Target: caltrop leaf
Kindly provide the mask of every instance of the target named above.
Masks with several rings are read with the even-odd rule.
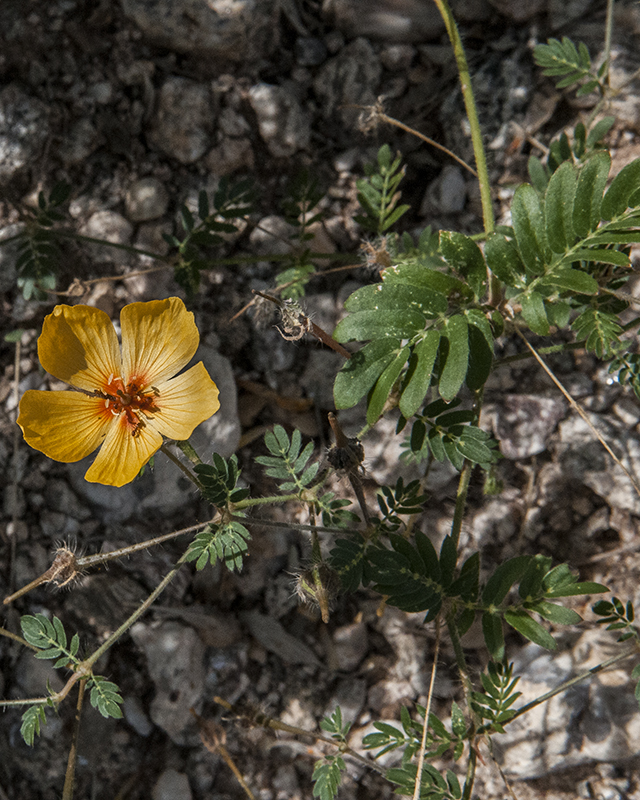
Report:
[[[318,797],[322,800],[333,800],[337,794],[341,779],[341,773],[346,767],[343,759],[339,756],[335,756],[316,762],[312,778],[314,782],[313,797]]]
[[[577,179],[575,167],[569,161],[562,163],[550,178],[545,197],[545,213],[547,241],[552,250],[556,253],[563,253],[573,245],[575,237],[573,226],[573,213]]]
[[[544,336],[549,334],[549,324],[546,312],[543,298],[538,292],[530,291],[519,296],[522,312],[522,316],[529,327],[533,332],[539,335]]]
[[[443,400],[450,401],[456,396],[464,381],[467,372],[469,360],[469,340],[467,319],[462,315],[455,315],[447,320],[443,336],[448,340],[448,348],[445,348],[446,360],[440,376],[439,391]]]
[[[538,194],[529,184],[522,184],[515,192],[511,209],[514,231],[520,255],[528,271],[534,275],[544,274],[546,259],[546,238],[544,213],[542,203]]]
[[[500,233],[493,233],[488,238],[485,248],[485,256],[488,266],[497,278],[508,286],[513,287],[524,287],[525,273],[526,271],[515,244]]]
[[[455,231],[443,231],[440,235],[440,246],[442,253],[449,264],[458,272],[465,277],[478,298],[482,296],[486,288],[486,266],[480,248],[471,238]]]
[[[604,196],[601,209],[602,218],[608,220],[613,220],[622,215],[627,208],[631,197],[640,185],[640,157],[623,168],[614,179],[611,185]]]
[[[387,338],[374,340],[352,356],[345,364],[336,377],[334,385],[334,397],[337,409],[343,409],[350,408],[357,404],[375,383],[383,371],[392,360],[400,345],[400,339]]]
[[[429,387],[440,341],[440,332],[432,328],[421,341],[415,346],[411,359],[409,369],[399,404],[400,410],[405,418],[409,419],[417,412],[425,397]]]
[[[29,746],[33,746],[36,735],[40,735],[41,726],[47,723],[44,708],[44,704],[38,704],[27,709],[22,716],[22,724],[20,730],[21,735],[25,742]]]
[[[405,345],[385,369],[378,380],[369,400],[367,411],[367,422],[372,425],[376,422],[382,413],[385,404],[392,388],[399,376],[409,356],[410,349],[409,345]]]
[[[534,643],[551,650],[555,649],[557,645],[551,634],[531,617],[527,612],[522,609],[507,609],[504,615],[505,621],[512,627],[519,632],[526,638]]]
[[[592,231],[596,230],[601,218],[601,210],[603,195],[612,160],[607,152],[596,152],[582,168],[578,180],[573,209],[573,224],[575,232],[579,237],[584,238]]]

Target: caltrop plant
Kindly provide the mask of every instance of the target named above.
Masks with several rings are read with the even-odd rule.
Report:
[[[373,237],[364,248],[380,279],[355,291],[345,302],[346,314],[332,334],[346,360],[333,385],[336,408],[349,409],[365,401],[365,424],[360,438],[348,438],[332,416],[336,445],[320,459],[312,443],[278,425],[264,436],[265,453],[255,460],[275,486],[271,497],[254,497],[242,479],[239,460],[214,454],[205,464],[186,440],[201,417],[218,410],[217,388],[202,370],[172,377],[188,362],[186,350],[167,367],[163,360],[171,338],[145,319],[170,312],[190,337],[189,353],[198,345],[193,321],[178,298],[123,309],[122,356],[107,319],[84,306],[59,306],[47,320],[39,348],[44,367],[79,390],[82,402],[31,392],[23,401],[19,422],[29,443],[58,461],[76,460],[104,443],[87,479],[114,485],[126,484],[159,448],[188,476],[213,511],[208,522],[110,553],[82,557],[61,546],[50,569],[23,590],[4,600],[8,604],[38,583],[70,584],[84,570],[179,536],[193,535],[181,558],[139,608],[94,652],[83,656],[77,632],[69,640],[60,619],[41,613],[22,617],[22,643],[70,674],[62,690],[3,704],[27,706],[22,725],[24,741],[33,745],[51,708],[57,709],[77,683],[103,716],[120,717],[119,687],[92,671],[96,662],[152,604],[186,562],[201,570],[218,563],[239,571],[250,549],[252,524],[269,522],[253,514],[263,505],[296,503],[307,511],[307,522],[289,525],[310,538],[310,563],[296,578],[299,597],[317,607],[327,622],[339,592],[365,589],[380,596],[383,605],[418,614],[436,631],[432,686],[442,637],[449,637],[462,684],[460,695],[444,721],[431,710],[431,695],[412,712],[403,707],[398,725],[379,720],[362,744],[377,756],[395,751],[398,761],[385,775],[398,794],[433,800],[470,800],[482,741],[505,732],[511,722],[542,700],[519,706],[518,677],[508,659],[505,629],[552,651],[557,644],[548,626],[576,625],[582,617],[562,599],[608,592],[600,583],[582,580],[569,564],[555,564],[547,554],[520,554],[488,571],[478,552],[461,553],[460,534],[473,469],[483,473],[491,484],[499,457],[496,441],[479,427],[484,387],[493,370],[496,338],[517,335],[541,362],[529,338],[572,333],[580,347],[609,363],[609,371],[640,396],[640,365],[630,337],[640,323],[622,316],[633,304],[624,287],[631,273],[630,246],[640,240],[640,158],[611,175],[611,157],[603,143],[612,118],[582,124],[553,143],[545,159],[529,159],[530,181],[514,190],[508,226],[494,224],[487,173],[464,53],[447,3],[436,0],[445,20],[461,74],[483,200],[484,230],[476,235],[426,229],[417,240],[392,230],[410,207],[401,203],[402,159],[385,144],[357,186],[361,227]],[[439,542],[418,526],[427,497],[420,477],[379,488],[373,509],[361,482],[365,446],[359,439],[386,414],[394,414],[407,463],[449,462],[460,474],[452,530]],[[182,208],[183,234],[168,237],[176,255],[175,278],[190,294],[197,291],[207,252],[248,208],[248,185],[232,188],[224,184],[211,204],[201,192],[196,216]],[[300,245],[293,262],[279,275],[274,292],[290,300],[301,297],[314,268],[307,248],[309,225],[317,221],[318,188],[305,176],[295,183],[285,209]],[[607,65],[594,69],[585,46],[566,39],[537,47],[535,59],[560,85],[608,98]],[[350,749],[350,725],[338,707],[320,725],[327,754],[315,764],[313,796],[334,799],[350,757],[384,774],[375,761]],[[596,602],[593,611],[624,647],[608,664],[638,653],[633,603],[615,598]],[[20,247],[19,273],[25,295],[47,285],[50,244],[30,232]],[[486,669],[475,676],[468,664],[461,638],[478,621],[489,658]],[[56,426],[62,411],[93,421],[74,451]],[[64,318],[72,329],[67,354],[47,346],[47,329]],[[40,199],[40,225],[52,227],[61,195]],[[324,487],[335,472],[347,477],[357,503]],[[98,332],[91,338],[76,320],[91,321]],[[97,343],[109,340],[106,357],[94,358]],[[79,352],[90,375],[75,370]],[[631,673],[640,682],[640,664]],[[278,728],[276,721],[256,722]]]

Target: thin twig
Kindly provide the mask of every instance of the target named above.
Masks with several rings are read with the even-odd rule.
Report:
[[[595,436],[615,462],[625,473],[639,496],[640,496],[640,485],[630,471],[613,451],[602,435],[591,421],[587,413],[577,403],[536,351],[519,329],[515,326],[515,331],[525,344],[539,364],[544,370],[568,401],[572,407],[581,417]]]
[[[436,636],[430,682],[428,692],[427,703],[425,709],[423,732],[418,759],[416,777],[414,788],[413,800],[419,800],[422,780],[422,773],[424,762],[429,721],[438,662],[440,645],[441,631],[440,616],[436,620]]]
[[[75,784],[75,775],[78,752],[78,744],[83,703],[87,679],[84,679],[79,682],[79,690],[74,721],[74,727],[71,746],[68,757],[63,790],[62,800],[73,800]]]

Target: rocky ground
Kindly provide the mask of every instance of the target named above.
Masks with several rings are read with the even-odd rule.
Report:
[[[255,180],[256,208],[216,252],[192,303],[202,340],[198,354],[221,389],[222,410],[196,432],[194,443],[202,454],[236,452],[255,496],[270,490],[254,462],[264,430],[277,422],[315,439],[319,456],[330,441],[326,417],[333,406],[331,388],[342,358],[311,341],[287,342],[271,324],[260,326],[245,308],[253,289],[270,289],[280,268],[272,256],[291,251],[291,229],[282,206],[292,179],[306,169],[319,181],[322,222],[313,226],[313,249],[336,257],[319,260],[321,274],[308,285],[304,308],[316,323],[331,333],[347,294],[373,277],[361,263],[354,183],[385,141],[402,153],[407,167],[402,199],[413,206],[404,226],[414,234],[426,227],[480,231],[479,197],[473,179],[445,155],[391,125],[372,126],[364,109],[383,95],[386,114],[443,143],[468,162],[472,156],[450,50],[434,5],[418,0],[99,0],[4,0],[0,7],[0,240],[17,234],[37,193],[64,179],[72,188],[65,227],[77,233],[164,254],[182,202],[195,210],[200,189],[213,193],[222,178]],[[252,527],[251,555],[240,575],[219,569],[183,569],[156,605],[107,656],[98,671],[118,683],[125,699],[123,721],[107,720],[85,707],[79,749],[77,798],[233,800],[246,796],[223,760],[203,747],[189,707],[225,726],[228,750],[256,796],[266,800],[310,798],[313,766],[324,750],[311,739],[239,723],[212,701],[215,695],[310,731],[339,703],[356,747],[376,719],[396,720],[401,705],[425,701],[434,642],[420,615],[403,615],[364,593],[341,598],[327,626],[293,597],[292,574],[309,559],[309,542],[286,524],[298,521],[296,508],[271,514],[281,527]],[[57,388],[37,367],[36,344],[43,318],[57,301],[95,304],[116,318],[124,303],[184,294],[169,269],[149,257],[68,238],[54,296],[25,300],[16,285],[15,247],[0,247],[0,334],[22,331],[20,342],[0,341],[0,468],[4,490],[0,516],[0,596],[43,573],[59,540],[74,541],[83,552],[107,551],[206,520],[209,510],[161,455],[154,470],[121,490],[84,482],[85,464],[59,465],[26,448],[15,425],[17,398],[28,388]],[[525,361],[497,368],[487,385],[485,419],[501,442],[503,493],[487,500],[474,482],[462,542],[466,551],[481,549],[487,566],[519,553],[542,552],[579,568],[583,579],[605,582],[621,597],[638,600],[640,499],[543,372]],[[460,0],[452,5],[460,20],[488,145],[498,213],[504,212],[535,145],[576,122],[582,108],[540,76],[532,61],[531,46],[552,36],[584,40],[594,56],[603,47],[603,2]],[[496,741],[496,754],[519,799],[640,798],[638,747],[640,716],[626,667],[596,677],[525,718]],[[19,614],[54,613],[93,650],[157,584],[185,547],[180,539],[85,576],[69,591],[36,590],[2,613],[1,624],[17,631]],[[20,711],[11,708],[0,716],[0,800],[47,800],[60,797],[74,716],[70,702],[52,715],[32,749],[20,739]],[[640,405],[594,358],[578,351],[548,359],[552,368],[609,441],[616,442],[633,474],[640,474]],[[557,656],[515,639],[509,643],[527,701],[615,652],[613,638],[588,625],[560,635]],[[6,638],[0,638],[0,697],[40,696],[48,680],[57,690],[62,678]],[[412,470],[401,462],[394,421],[385,420],[364,441],[368,494]],[[640,106],[633,81],[616,97],[611,112],[619,119],[609,139],[617,169],[639,155]],[[636,69],[640,13],[635,3],[617,3],[612,84],[621,85]],[[431,498],[419,526],[438,541],[451,523],[457,476],[444,467],[431,472],[426,486]],[[393,792],[378,773],[351,762],[339,798],[387,798]],[[461,687],[445,647],[435,693],[437,712],[444,716]],[[508,796],[497,768],[484,747],[476,796],[488,799]],[[467,641],[475,669],[485,663],[481,640],[471,632]],[[361,406],[340,417],[349,433],[363,426]],[[518,353],[517,342],[499,341],[499,358]],[[575,607],[590,618],[589,603],[583,597]],[[75,279],[82,281],[80,294],[66,294]],[[348,496],[348,484],[336,482],[335,492]]]

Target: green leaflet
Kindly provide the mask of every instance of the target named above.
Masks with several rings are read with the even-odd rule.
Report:
[[[485,247],[485,256],[488,266],[496,277],[508,286],[522,288],[525,284],[525,269],[516,246],[501,233],[493,233],[488,237]]]
[[[386,337],[396,339],[410,338],[424,328],[425,316],[420,312],[408,309],[403,311],[360,311],[349,315],[339,322],[333,334],[335,340],[342,343],[355,340],[362,341]]]
[[[457,394],[461,387],[467,373],[469,360],[469,346],[468,323],[466,317],[459,315],[455,315],[447,320],[443,335],[448,342],[448,349],[446,349],[446,360],[441,372],[439,384],[439,391],[442,398],[446,401],[452,400]]]
[[[404,390],[401,396],[399,406],[401,412],[406,419],[410,419],[418,410],[424,399],[430,385],[433,368],[437,354],[440,341],[440,331],[431,328],[426,335],[415,347],[411,359]]]
[[[549,168],[538,158],[533,155],[529,157],[528,164],[528,172],[533,186],[542,194],[546,191],[550,175]]]
[[[608,220],[612,220],[618,217],[627,209],[630,197],[634,194],[640,185],[640,159],[636,159],[621,170],[619,174],[615,177],[611,185],[604,196],[601,209],[602,218]]]
[[[557,287],[560,289],[588,295],[594,295],[598,293],[599,289],[597,281],[590,274],[574,269],[561,269],[554,273],[546,276],[538,282],[538,286],[543,287]]]
[[[336,377],[334,388],[334,397],[337,409],[352,408],[367,393],[400,348],[400,339],[387,339],[378,339],[366,345],[346,362]]]
[[[535,189],[528,184],[522,184],[515,192],[511,209],[514,232],[521,258],[526,267],[527,271],[535,275],[543,274],[545,270],[547,245],[546,241],[544,212],[541,200]]]
[[[531,562],[532,556],[517,556],[501,564],[494,572],[488,580],[482,592],[482,603],[485,605],[499,605],[506,597],[512,585],[520,581]]]
[[[554,603],[550,603],[544,600],[541,600],[533,604],[527,605],[528,609],[535,612],[545,619],[556,624],[571,625],[575,625],[582,621],[581,617],[576,611]]]
[[[424,264],[404,263],[386,269],[383,278],[385,284],[398,283],[407,284],[414,287],[427,287],[448,296],[453,293],[457,293],[462,297],[472,299],[473,293],[465,283],[430,266],[428,262],[433,262],[444,267],[444,262],[428,257]]]
[[[630,260],[628,255],[620,251],[609,249],[585,249],[575,251],[570,255],[571,261],[576,261],[580,260],[605,263],[621,266],[629,266]],[[639,233],[636,238],[640,238]]]
[[[410,350],[410,345],[405,345],[382,373],[376,384],[369,400],[367,411],[367,422],[372,425],[377,421],[380,416],[394,384],[398,378],[409,356]]]
[[[574,203],[577,180],[575,168],[571,162],[567,161],[560,165],[550,178],[545,197],[545,212],[547,242],[554,253],[563,253],[574,244],[575,237],[573,222],[573,215]]]
[[[551,650],[555,649],[557,645],[551,634],[531,617],[527,612],[522,609],[510,609],[505,612],[504,618],[506,622],[526,638],[534,643]]]
[[[522,309],[522,316],[529,327],[534,333],[544,336],[549,334],[549,323],[546,314],[543,297],[537,292],[530,292],[519,296]]]
[[[608,153],[600,151],[594,154],[583,167],[579,175],[573,210],[573,227],[578,237],[583,238],[596,229],[601,219],[600,215],[604,190],[611,165],[611,159]]]
[[[498,662],[502,661],[504,657],[504,650],[505,644],[502,623],[502,619],[497,615],[486,612],[482,615],[482,626],[484,639],[492,658]]]
[[[486,289],[486,266],[480,248],[471,238],[455,231],[442,231],[440,235],[440,249],[446,260],[455,270],[466,278],[474,293],[477,298],[481,297]]]
[[[483,313],[476,309],[470,309],[466,313],[469,324],[469,363],[466,378],[466,385],[473,391],[480,389],[485,383],[490,373],[493,362],[493,346],[494,340],[491,326]]]
[[[430,318],[447,311],[447,300],[444,294],[425,287],[396,283],[383,283],[365,286],[352,294],[345,303],[345,309],[350,312],[371,311],[402,311],[406,309],[411,309],[419,312]]]

